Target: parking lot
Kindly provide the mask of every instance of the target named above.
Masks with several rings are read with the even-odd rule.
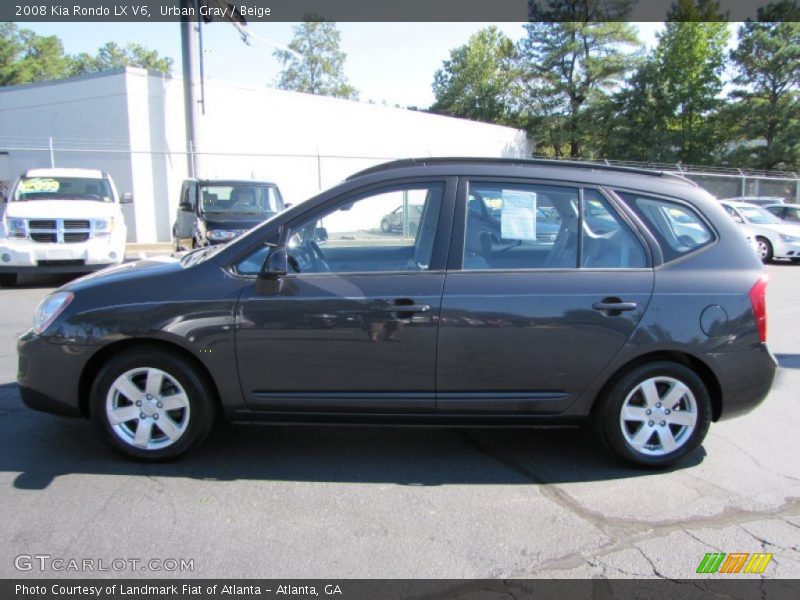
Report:
[[[765,403],[749,416],[713,425],[703,447],[677,469],[655,473],[620,465],[585,430],[509,430],[227,425],[216,430],[201,449],[172,464],[140,465],[113,454],[100,440],[89,422],[37,413],[22,406],[16,387],[15,338],[30,325],[36,303],[64,279],[29,279],[16,289],[0,289],[0,513],[0,577],[93,576],[92,572],[17,570],[19,555],[47,555],[68,560],[191,560],[194,572],[125,570],[127,576],[314,578],[648,577],[691,578],[706,552],[766,552],[774,555],[763,577],[800,578],[800,348],[800,265],[769,265],[769,344],[782,365],[774,389]]]

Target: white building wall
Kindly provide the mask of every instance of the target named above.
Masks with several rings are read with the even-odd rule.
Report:
[[[271,89],[210,82],[205,85],[205,114],[197,110],[198,145],[195,158],[196,176],[208,178],[252,178],[276,181],[288,202],[298,203],[356,171],[394,158],[429,156],[476,156],[517,157],[529,155],[530,149],[524,133],[515,129],[399,109]],[[130,68],[117,71],[43,84],[0,88],[0,151],[8,151],[14,175],[28,168],[50,165],[48,138],[54,138],[56,166],[98,168],[110,172],[121,192],[132,191],[135,204],[125,207],[130,241],[149,242],[170,240],[181,181],[189,175],[185,143],[182,81]]]

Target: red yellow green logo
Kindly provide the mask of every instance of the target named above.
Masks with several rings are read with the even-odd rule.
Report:
[[[717,553],[706,553],[697,568],[696,572],[704,574],[730,574],[747,573],[758,574],[763,573],[773,556],[773,553],[732,553],[728,554],[719,552]]]

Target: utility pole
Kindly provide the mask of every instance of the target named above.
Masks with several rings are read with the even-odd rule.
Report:
[[[182,61],[186,141],[187,163],[188,172],[190,177],[196,177],[195,168],[194,153],[197,146],[195,120],[196,104],[194,88],[194,66],[196,54],[194,26],[193,18],[183,14],[180,21],[181,31]],[[195,0],[181,0],[180,4],[182,9],[195,9]],[[190,13],[194,11],[182,10],[182,13]]]

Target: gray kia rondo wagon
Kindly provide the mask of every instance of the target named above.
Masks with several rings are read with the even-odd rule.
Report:
[[[437,424],[450,426],[592,424],[604,444],[624,460],[651,467],[676,463],[701,444],[711,422],[747,413],[768,395],[777,366],[766,346],[765,274],[739,228],[712,196],[686,179],[666,173],[554,161],[457,158],[396,161],[359,172],[340,185],[271,218],[233,242],[180,255],[125,264],[71,282],[41,301],[32,328],[19,338],[19,382],[23,400],[34,409],[91,418],[108,444],[129,456],[145,460],[171,459],[202,443],[218,416],[230,421],[393,423]],[[382,220],[397,211],[397,227],[386,232]]]

